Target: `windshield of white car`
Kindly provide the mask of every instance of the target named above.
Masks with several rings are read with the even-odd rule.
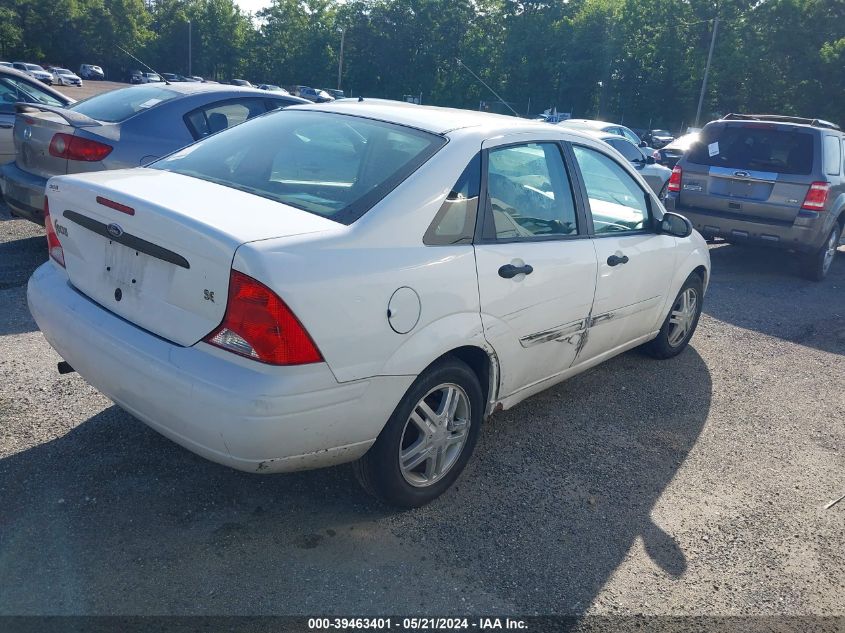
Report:
[[[34,64],[24,64],[25,68],[30,71],[44,71],[44,70],[41,66]]]
[[[99,121],[108,122],[121,122],[136,114],[179,96],[179,93],[158,85],[146,85],[120,89],[100,94],[76,103],[68,108]]]
[[[219,133],[154,163],[151,167],[209,181],[266,198],[346,224],[354,222],[415,171],[447,142],[443,137],[408,127],[353,116],[302,110],[284,110],[265,115]]]
[[[71,75],[73,74],[70,70],[61,68],[54,68],[54,70],[57,74],[64,75]]]

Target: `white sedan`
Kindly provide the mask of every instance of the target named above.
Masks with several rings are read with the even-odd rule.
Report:
[[[53,67],[51,71],[53,79],[53,83],[59,85],[64,85],[82,87],[83,83],[81,78],[70,70],[63,68]]]
[[[470,457],[485,418],[628,349],[643,345],[654,356],[667,359],[683,351],[696,327],[711,269],[707,246],[685,218],[666,212],[641,176],[604,142],[576,130],[481,113],[380,102],[340,101],[330,105],[304,105],[265,115],[199,142],[145,168],[56,177],[48,181],[47,226],[50,260],[34,273],[27,288],[30,308],[45,337],[72,368],[135,417],[192,451],[238,469],[262,473],[300,470],[352,461],[364,488],[395,505],[416,507],[440,495],[457,479]]]

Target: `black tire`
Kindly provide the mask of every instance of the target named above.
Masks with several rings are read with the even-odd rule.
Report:
[[[659,359],[667,359],[678,355],[686,348],[697,327],[703,305],[703,281],[697,273],[692,273],[687,279],[673,302],[669,312],[666,317],[657,337],[643,346],[644,351],[653,357]],[[672,334],[672,327],[671,318],[683,295],[689,290],[693,291],[696,301],[694,314],[683,338],[678,341],[670,342]]]
[[[405,508],[419,507],[428,503],[443,493],[457,480],[473,452],[480,430],[485,405],[482,389],[477,376],[465,363],[456,358],[447,358],[428,369],[414,382],[396,408],[374,444],[362,458],[352,465],[358,481],[367,492],[389,504]],[[469,400],[469,425],[464,444],[453,464],[439,479],[426,486],[415,486],[408,482],[402,472],[399,462],[399,454],[406,426],[413,411],[424,397],[439,386],[446,384],[459,385]]]
[[[841,234],[841,228],[838,223],[834,225],[824,243],[819,250],[813,253],[807,254],[802,257],[801,266],[802,276],[813,281],[821,281],[826,278],[836,254]],[[832,255],[828,256],[831,246],[832,243]]]

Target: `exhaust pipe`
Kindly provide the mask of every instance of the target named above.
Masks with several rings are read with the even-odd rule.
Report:
[[[75,371],[71,365],[65,361],[62,361],[57,364],[58,373],[63,375],[65,374],[74,373]]]

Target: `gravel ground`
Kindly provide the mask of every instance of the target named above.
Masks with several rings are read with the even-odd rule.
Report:
[[[206,462],[153,432],[95,392],[78,375],[58,376],[57,357],[37,330],[25,305],[25,280],[46,255],[41,228],[0,215],[0,614],[493,614],[845,614],[845,501],[825,511],[824,504],[845,493],[845,390],[845,256],[840,255],[829,279],[820,285],[798,279],[794,262],[786,255],[722,245],[712,247],[714,278],[692,347],[674,361],[654,361],[633,351],[493,417],[483,432],[474,457],[456,488],[424,509],[398,513],[361,495],[347,467],[263,478]]]

